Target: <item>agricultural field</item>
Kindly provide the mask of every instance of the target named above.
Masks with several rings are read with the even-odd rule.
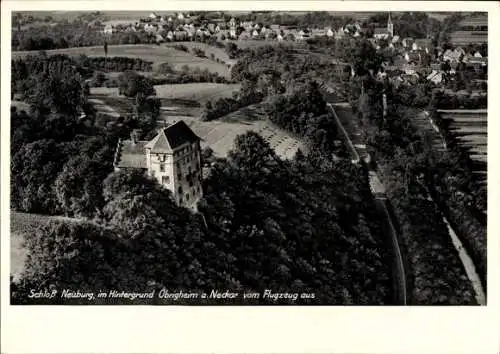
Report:
[[[232,97],[233,92],[238,92],[240,88],[240,84],[203,83],[189,83],[185,84],[173,84],[159,85],[155,86],[156,94],[157,98],[178,99],[192,100],[200,102],[210,100],[214,100],[225,97]]]
[[[202,102],[209,100],[214,100],[225,97],[232,97],[232,92],[238,92],[240,88],[240,84],[203,83],[189,83],[185,84],[172,84],[158,85],[154,86],[156,91],[156,97],[162,99],[195,101]],[[91,87],[90,92],[91,96],[98,96],[119,97],[119,89],[116,87]]]
[[[214,57],[219,59],[232,66],[238,61],[235,59],[230,59],[227,53],[223,49],[203,43],[188,41],[183,42],[171,42],[165,43],[165,46],[170,47],[177,45],[183,45],[189,49],[190,51],[194,48],[198,48],[205,51],[207,57],[209,58],[211,54],[214,54]]]
[[[292,159],[298,149],[304,150],[304,146],[302,142],[268,122],[264,120],[258,119],[260,116],[259,107],[254,105],[217,120],[206,122],[201,121],[198,117],[187,116],[181,108],[175,109],[170,109],[163,114],[163,119],[168,123],[173,123],[180,120],[184,120],[202,140],[201,144],[203,148],[208,146],[213,149],[215,155],[219,157],[226,157],[228,153],[233,147],[236,136],[249,131],[253,131],[259,134],[267,141],[280,157],[287,159]]]
[[[485,109],[479,110],[440,110],[439,112],[443,118],[451,121],[451,129],[457,137],[460,142],[461,146],[467,149],[473,161],[483,164],[487,163],[487,113]]]
[[[168,62],[175,70],[180,71],[185,64],[191,69],[199,68],[202,70],[207,69],[211,72],[216,72],[223,77],[230,78],[230,69],[227,65],[215,62],[207,58],[200,58],[186,52],[180,51],[165,45],[110,45],[108,48],[108,57],[124,57],[137,58],[153,62],[153,68],[162,63]],[[47,55],[54,54],[65,54],[71,56],[86,55],[90,57],[104,57],[104,50],[103,46],[95,46],[93,47],[75,47],[71,48],[50,50],[46,51]],[[37,51],[14,51],[12,54],[12,59],[24,57],[31,54],[35,54]]]

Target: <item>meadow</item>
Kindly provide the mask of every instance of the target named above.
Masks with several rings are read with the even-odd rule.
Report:
[[[263,120],[259,105],[252,105],[214,121],[205,122],[200,120],[199,117],[194,117],[185,115],[183,110],[169,110],[169,112],[163,115],[163,118],[168,124],[183,119],[202,140],[201,144],[203,148],[208,146],[214,151],[214,155],[221,157],[227,157],[228,153],[234,146],[234,141],[236,137],[249,131],[254,131],[261,135],[270,145],[281,158],[290,159],[294,157],[296,152],[299,148],[304,151],[304,144],[299,140],[288,133],[278,128],[266,120]]]
[[[238,61],[235,59],[230,59],[227,53],[222,49],[205,43],[188,41],[184,41],[180,42],[166,42],[164,46],[171,47],[178,45],[182,45],[187,47],[191,52],[193,48],[198,48],[204,51],[208,59],[214,53],[214,57],[224,61],[227,65],[228,64],[232,66]],[[238,42],[234,42],[237,44],[238,46]]]
[[[211,72],[216,72],[220,75],[230,79],[230,69],[227,65],[213,61],[207,58],[200,58],[189,53],[178,50],[165,45],[110,45],[108,48],[108,57],[122,57],[139,58],[144,60],[153,62],[153,68],[162,63],[168,63],[176,70],[180,71],[185,64],[191,69],[199,68],[202,70],[207,69]],[[49,55],[54,54],[65,54],[69,56],[74,56],[85,55],[91,57],[104,57],[104,50],[103,46],[95,46],[93,47],[74,47],[72,48],[49,50],[45,52]],[[12,51],[12,59],[20,58],[38,53],[31,51]]]
[[[214,100],[225,97],[231,97],[233,92],[238,92],[240,88],[240,84],[203,83],[188,83],[186,84],[172,84],[158,85],[154,86],[156,93],[156,97],[162,99],[170,99],[185,100],[203,102],[209,100]],[[90,89],[91,96],[102,96],[119,97],[119,91],[117,87],[94,87]]]

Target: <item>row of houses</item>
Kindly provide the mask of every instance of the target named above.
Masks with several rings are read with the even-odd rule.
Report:
[[[487,67],[487,57],[482,57],[480,53],[463,53],[461,48],[456,48],[452,50],[443,51],[438,57],[424,61],[422,57],[426,53],[420,52],[407,52],[401,55],[397,56],[391,64],[385,63],[382,72],[378,74],[380,76],[391,75],[396,84],[401,83],[413,84],[424,78],[428,81],[438,84],[442,83],[446,77],[452,77],[457,73],[459,65],[468,70],[473,70],[478,74],[483,73]],[[461,53],[460,57],[455,53]],[[417,54],[418,58],[413,57]]]
[[[320,29],[292,29],[285,26],[264,26],[256,25],[251,28],[245,29],[242,27],[232,27],[227,30],[221,29],[221,26],[213,23],[201,26],[197,26],[193,23],[173,26],[169,24],[135,22],[137,23],[126,25],[117,25],[107,24],[102,30],[104,34],[109,35],[119,32],[138,32],[142,31],[153,34],[157,34],[161,37],[171,40],[188,40],[197,35],[216,36],[220,39],[249,40],[247,39],[264,40],[304,40],[315,37],[330,37],[341,38],[345,34],[342,29],[335,31],[328,27]]]

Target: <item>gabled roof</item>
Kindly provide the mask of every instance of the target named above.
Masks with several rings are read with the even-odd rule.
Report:
[[[374,35],[387,34],[388,36],[388,33],[387,28],[381,27],[377,28],[374,28]]]
[[[140,168],[145,169],[147,168],[147,164],[145,152],[145,146],[148,141],[138,141],[134,144],[131,140],[120,141],[118,148],[117,155],[117,161],[116,167],[123,168]]]
[[[146,149],[151,149],[151,152],[156,153],[170,153],[178,147],[186,143],[192,143],[201,140],[189,127],[184,121],[179,121],[163,129],[149,142],[145,146]]]
[[[432,39],[428,39],[424,38],[425,39],[415,39],[414,43],[418,46],[424,48],[428,48],[432,47]]]

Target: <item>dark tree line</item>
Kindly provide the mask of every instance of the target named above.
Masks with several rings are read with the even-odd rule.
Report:
[[[103,70],[120,72],[128,70],[140,71],[144,72],[148,72],[152,71],[153,63],[139,58],[119,57],[90,57],[82,55],[82,56],[76,58],[75,60],[77,65],[87,68],[91,70]]]
[[[87,22],[59,22],[53,25],[43,25],[32,28],[28,28],[12,30],[12,38],[11,42],[12,50],[42,50],[61,49],[75,47],[102,46],[105,38],[109,45],[128,44],[156,44],[156,35],[145,31],[129,32],[116,32],[111,36],[105,36],[102,32],[101,26],[91,27]]]
[[[94,221],[56,222],[43,226],[27,239],[28,259],[20,281],[13,284],[13,303],[41,303],[48,300],[26,299],[29,289],[69,288],[96,292],[100,289],[114,289],[128,291],[146,291],[165,287],[170,290],[201,291],[209,292],[213,289],[262,292],[266,289],[283,292],[315,293],[314,299],[299,299],[296,304],[383,304],[390,301],[387,256],[379,238],[378,226],[364,198],[367,193],[367,175],[348,162],[340,162],[325,166],[314,159],[308,159],[299,153],[294,161],[281,161],[266,142],[254,132],[237,138],[235,148],[226,159],[217,160],[210,178],[205,181],[205,195],[199,206],[209,226],[206,230],[198,217],[175,205],[168,191],[140,173],[123,171],[112,173],[101,183],[103,205]],[[252,300],[256,304],[276,304],[268,299]],[[89,303],[76,300],[64,303]],[[154,304],[163,302],[156,297]],[[289,303],[284,299],[276,303]]]
[[[151,92],[152,86],[143,83],[139,77],[128,73],[123,78],[123,91],[137,98],[134,104],[135,110],[129,119],[116,120],[111,124],[103,126],[98,122],[99,118],[92,106],[87,102],[88,90],[76,67],[66,61],[53,63],[51,57],[39,57],[35,63],[26,67],[39,69],[29,72],[13,71],[13,75],[21,81],[24,75],[28,76],[29,87],[23,95],[30,108],[28,112],[11,108],[11,206],[16,210],[49,214],[64,214],[90,217],[96,214],[102,205],[99,186],[102,181],[112,169],[113,156],[118,138],[127,136],[133,128],[140,128],[146,133],[153,129],[159,114],[159,101],[146,98]],[[130,85],[125,80],[130,75]]]
[[[254,77],[243,81],[239,93],[234,94],[232,98],[221,98],[213,102],[209,101],[206,102],[204,111],[201,120],[208,121],[216,119],[247,106],[261,102],[265,96],[264,93],[257,89],[257,79]]]
[[[472,182],[470,170],[453,150],[443,152],[436,149],[433,139],[414,125],[411,120],[419,111],[393,101],[394,97],[388,96],[389,109],[387,116],[383,118],[381,112],[373,114],[374,101],[380,103],[382,86],[373,82],[365,81],[365,94],[360,98],[358,112],[361,120],[364,124],[364,129],[372,155],[375,159],[388,186],[388,194],[394,207],[395,213],[401,223],[400,228],[404,247],[410,260],[410,274],[413,286],[413,301],[418,304],[443,303],[473,303],[473,293],[469,282],[463,282],[465,275],[442,218],[442,211],[449,215],[449,211],[459,212],[465,225],[474,225],[474,219],[471,214],[471,205],[466,205],[465,201],[474,199],[469,186]],[[477,258],[478,269],[483,280],[485,272],[485,231],[477,224],[475,230],[467,229],[470,233],[462,234],[460,226],[456,231],[460,233],[460,237],[466,244],[477,243],[469,249],[472,254],[483,254]],[[441,291],[438,284],[441,280],[449,284],[457,284],[452,292]],[[445,202],[446,208],[436,209],[436,204],[427,199],[431,195],[442,208]],[[424,290],[426,286],[433,290],[432,294]],[[425,249],[426,258],[418,256]],[[425,224],[421,218],[425,210]]]

